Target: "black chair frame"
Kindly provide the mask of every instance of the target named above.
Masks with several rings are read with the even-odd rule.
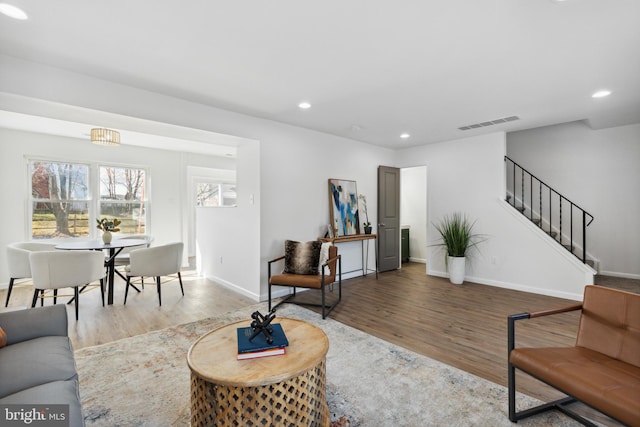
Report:
[[[293,288],[293,292],[275,305],[273,309],[277,309],[282,304],[286,302],[303,306],[322,307],[322,318],[325,319],[329,314],[338,304],[341,300],[342,294],[342,283],[341,260],[341,255],[339,254],[336,256],[329,259],[322,265],[321,280],[321,304],[306,302],[299,302],[291,299],[296,296],[296,286],[288,286]],[[324,267],[335,261],[337,262],[338,299],[331,305],[326,305],[325,287],[326,289],[325,280]],[[282,286],[277,284],[273,285],[271,283],[272,271],[272,264],[279,261],[283,260],[286,256],[281,256],[272,260],[268,261],[268,308],[270,312],[272,308],[272,286]],[[335,281],[328,285],[332,290]],[[308,289],[317,289],[315,288],[309,288],[300,286],[301,288]]]

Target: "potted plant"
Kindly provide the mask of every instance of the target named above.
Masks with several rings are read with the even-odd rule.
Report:
[[[481,235],[474,234],[473,229],[476,221],[470,221],[466,216],[458,212],[456,212],[450,215],[446,215],[438,224],[434,224],[434,228],[439,232],[442,242],[433,246],[440,246],[446,248],[445,262],[449,271],[449,277],[452,284],[460,284],[464,281],[466,262],[466,257],[470,248],[474,247],[478,244],[485,240]]]
[[[110,244],[112,237],[112,232],[117,232],[121,230],[117,227],[121,224],[121,221],[116,218],[110,220],[107,218],[100,219],[96,219],[97,223],[97,228],[103,231],[102,239],[105,244]]]
[[[362,205],[363,210],[365,219],[365,222],[363,223],[364,233],[367,234],[371,234],[372,230],[372,228],[371,223],[370,223],[368,218],[367,203],[366,196],[361,194],[357,197],[359,198]]]

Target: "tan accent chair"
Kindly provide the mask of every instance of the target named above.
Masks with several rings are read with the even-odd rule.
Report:
[[[633,293],[597,286],[585,286],[583,303],[553,310],[516,314],[508,317],[508,347],[509,417],[512,422],[552,409],[557,409],[584,424],[590,426],[596,426],[565,406],[577,400],[629,426],[640,426],[640,294]],[[515,321],[557,314],[581,309],[576,344],[572,347],[548,348],[515,348]],[[515,392],[516,394],[515,373],[516,368],[565,393],[568,397],[528,409],[516,412]]]
[[[105,274],[103,254],[99,251],[56,251],[34,252],[30,254],[30,266],[32,273],[33,285],[35,289],[31,307],[35,307],[38,297],[44,290],[51,289],[55,290],[68,287],[74,288],[75,312],[76,321],[79,316],[79,286],[84,286],[99,279],[102,297],[102,303],[104,307],[104,278]]]
[[[161,276],[167,276],[177,274],[179,281],[182,294],[184,297],[184,293],[180,270],[182,262],[182,256],[184,244],[181,242],[133,250],[129,253],[130,261],[129,265],[126,269],[126,286],[124,303],[126,305],[129,288],[134,285],[130,282],[132,277],[156,277],[156,281],[159,303],[161,307]]]
[[[10,298],[15,280],[31,278],[32,277],[29,258],[30,253],[42,251],[51,251],[55,250],[55,243],[33,242],[20,242],[12,243],[7,246],[7,250],[8,270],[10,279],[5,304],[7,308]]]
[[[329,254],[328,259],[324,265],[320,274],[316,275],[294,274],[284,274],[272,275],[272,264],[279,261],[284,260],[285,256],[283,255],[268,262],[268,310],[272,311],[272,286],[284,286],[293,288],[293,293],[288,296],[273,307],[274,309],[286,302],[303,305],[322,307],[322,318],[325,319],[328,314],[334,309],[341,300],[342,291],[341,284],[341,257],[336,246],[329,247]],[[298,302],[292,299],[296,294],[296,288],[321,289],[321,304]],[[330,306],[326,305],[325,288],[338,280],[338,299]],[[325,274],[325,270],[324,266],[329,266],[329,274]]]

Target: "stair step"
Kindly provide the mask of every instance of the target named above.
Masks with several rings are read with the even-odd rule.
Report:
[[[507,194],[506,196],[506,200],[508,203],[511,199],[511,195]]]
[[[575,249],[575,246],[566,244],[563,244],[564,247],[571,252]]]
[[[523,213],[525,210],[525,208],[521,206],[522,207],[516,207],[517,210]]]
[[[530,220],[535,224],[539,226],[541,222],[541,219],[539,218],[535,218]]]
[[[585,264],[589,265],[590,267],[595,268],[595,262],[593,260],[589,260],[589,259],[585,261]]]

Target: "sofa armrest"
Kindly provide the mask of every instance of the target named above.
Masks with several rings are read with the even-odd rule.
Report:
[[[44,336],[68,336],[68,322],[65,304],[33,308],[15,311],[0,313],[0,325],[7,334],[8,345]]]

